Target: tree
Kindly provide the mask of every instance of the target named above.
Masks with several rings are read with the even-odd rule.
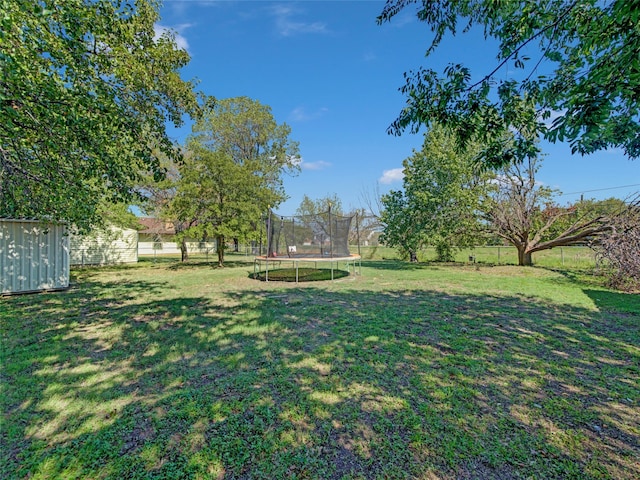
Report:
[[[282,174],[295,174],[299,173],[299,144],[289,138],[292,129],[285,123],[279,125],[274,118],[270,107],[247,97],[237,97],[219,100],[211,97],[206,100],[203,115],[198,120],[193,128],[193,135],[200,143],[208,148],[225,154],[237,164],[244,165],[266,181],[280,197],[278,203],[285,198],[282,183]]]
[[[360,195],[361,207],[356,210],[358,214],[358,235],[362,243],[369,246],[377,246],[384,226],[381,222],[381,213],[383,209],[382,204],[382,195],[380,191],[380,187],[377,182],[370,189],[362,188]]]
[[[147,171],[140,176],[136,187],[139,199],[138,207],[147,214],[173,224],[177,242],[181,252],[181,261],[186,262],[188,258],[188,249],[184,232],[196,223],[196,219],[187,215],[180,220],[173,208],[173,203],[176,198],[178,186],[181,177],[179,167],[184,165],[184,157],[179,164],[156,150],[155,154],[159,160],[160,167],[165,173],[159,180]],[[182,152],[181,157],[186,153]]]
[[[584,244],[595,236],[609,229],[610,208],[601,208],[589,202],[562,207],[556,204],[552,199],[554,191],[536,183],[535,175],[539,167],[537,159],[530,159],[522,164],[515,164],[503,170],[497,178],[498,188],[489,207],[486,211],[486,217],[494,233],[517,248],[519,265],[529,266],[533,264],[532,253],[556,247]]]
[[[180,221],[189,222],[189,226],[182,234],[204,239],[211,236],[216,239],[219,266],[223,266],[226,240],[230,238],[249,239],[256,235],[263,215],[269,207],[275,207],[285,199],[281,176],[285,172],[297,172],[298,145],[289,139],[290,128],[285,124],[277,125],[270,108],[246,97],[221,100],[208,99],[202,116],[194,127],[193,133],[188,142],[184,165],[180,167],[180,177],[175,198],[171,203],[171,214]]]
[[[477,148],[469,148],[463,153],[457,150],[453,136],[443,127],[435,125],[426,133],[422,149],[404,161],[404,193],[394,192],[382,197],[383,210],[384,238],[387,243],[402,246],[415,259],[416,247],[431,245],[436,247],[438,261],[452,261],[454,248],[476,245],[483,229],[479,220],[482,201],[491,185],[488,181],[492,176],[489,172],[481,172],[473,162]]]
[[[594,240],[592,247],[596,252],[598,258],[606,263],[606,273],[609,279],[609,284],[615,288],[631,291],[640,291],[640,196],[636,195],[635,199],[629,202],[629,206],[611,218],[609,229]]]
[[[98,214],[104,221],[104,225],[111,225],[123,228],[133,229],[135,230],[139,229],[140,225],[138,218],[129,208],[129,205],[121,203],[116,204],[112,203],[104,203],[98,206]]]
[[[133,186],[140,172],[150,172],[159,178],[163,174],[153,148],[172,158],[178,157],[179,153],[166,135],[165,121],[180,125],[183,113],[197,110],[192,83],[181,81],[178,70],[187,64],[189,57],[185,51],[177,49],[171,33],[156,37],[153,26],[159,17],[157,0],[0,0],[0,110],[0,216],[36,218],[69,222],[84,230],[100,222],[98,206],[104,202],[129,202],[133,196]]]
[[[211,150],[201,145],[193,139],[189,143],[189,153],[186,155],[175,197],[172,201],[170,212],[188,226],[178,235],[183,244],[186,236],[199,239],[216,238],[218,263],[221,268],[224,264],[225,239],[235,237],[246,239],[251,238],[264,212],[264,206],[277,200],[277,195],[262,177],[255,175],[249,166],[236,163],[225,153]]]
[[[330,208],[333,215],[343,215],[342,207],[342,203],[338,196],[334,193],[333,195],[314,200],[309,197],[305,194],[295,214],[299,216],[309,216],[327,213]]]
[[[379,215],[373,215],[365,206],[351,210],[348,215],[354,217],[355,225],[350,229],[349,238],[349,244],[354,245],[377,245],[379,236],[382,230]]]
[[[488,166],[505,166],[512,162],[536,157],[539,152],[536,142],[540,136],[552,141],[569,140],[573,152],[584,154],[610,147],[620,147],[631,159],[640,156],[640,54],[640,36],[637,32],[639,2],[626,0],[553,0],[543,1],[443,0],[388,0],[377,22],[388,22],[409,4],[418,3],[417,18],[426,23],[434,36],[426,55],[433,53],[448,34],[455,35],[476,27],[483,28],[485,37],[497,40],[499,45],[494,67],[479,78],[462,64],[450,64],[441,75],[433,69],[420,69],[405,74],[406,84],[400,89],[407,97],[406,105],[388,131],[397,135],[408,127],[417,132],[422,125],[443,124],[455,130],[459,144],[463,146],[475,138],[485,146],[481,156]],[[507,77],[498,73],[505,68],[523,72]],[[552,115],[557,116],[549,128],[545,123]],[[530,58],[527,48],[540,51]],[[515,141],[508,139],[515,133]]]
[[[382,197],[384,207],[380,214],[380,220],[383,226],[383,232],[381,236],[380,241],[386,245],[398,248],[400,252],[403,256],[408,258],[410,262],[418,262],[417,252],[424,247],[426,240],[422,229],[413,219],[412,210],[409,204],[409,200],[402,191],[392,191]]]

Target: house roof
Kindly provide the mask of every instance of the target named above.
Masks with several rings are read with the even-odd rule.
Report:
[[[145,234],[154,234],[175,235],[176,232],[173,223],[171,222],[156,218],[150,217],[139,217],[139,222],[143,228],[138,232]]]

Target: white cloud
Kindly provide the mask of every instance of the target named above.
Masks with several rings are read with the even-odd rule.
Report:
[[[543,122],[547,128],[552,128],[553,124],[553,123],[556,119],[561,117],[565,115],[567,111],[568,110],[564,109],[559,111],[554,110],[548,111],[546,112],[550,112],[550,116],[547,118],[542,118],[543,112],[540,114],[540,118]]]
[[[279,34],[283,36],[291,36],[299,34],[323,34],[329,32],[326,24],[322,22],[306,22],[296,21],[293,17],[298,11],[289,5],[276,5],[271,10],[276,22],[276,27]]]
[[[379,180],[380,183],[385,184],[389,184],[394,183],[400,181],[404,178],[403,168],[394,168],[396,169],[384,170],[382,175]]]
[[[364,53],[362,59],[366,62],[371,62],[377,60],[377,58],[376,54],[370,51]]]
[[[158,24],[154,24],[154,40],[156,40],[165,34],[172,35],[178,48],[189,52],[189,45],[187,40],[182,34],[186,29],[192,26],[192,24],[180,24],[173,27],[169,27]]]
[[[302,158],[297,156],[290,156],[289,158],[293,165],[296,166],[300,166],[302,163]],[[270,159],[275,159],[275,157],[270,157]]]
[[[323,170],[333,165],[329,162],[323,161],[322,160],[314,162],[307,162],[301,159],[300,161],[300,165],[303,170],[307,170],[314,171]]]
[[[402,11],[398,14],[393,17],[390,22],[385,22],[384,25],[389,25],[393,28],[403,28],[407,25],[414,23],[417,23],[417,18],[408,8],[407,11]]]
[[[322,116],[327,112],[328,112],[328,108],[324,107],[312,112],[308,112],[304,107],[300,106],[291,111],[289,115],[289,120],[300,122],[312,120],[318,118]]]
[[[196,5],[199,7],[218,7],[222,4],[220,0],[171,0],[169,1],[165,0],[163,3],[163,8],[171,9],[173,15],[182,16],[186,15],[191,7],[191,6]]]

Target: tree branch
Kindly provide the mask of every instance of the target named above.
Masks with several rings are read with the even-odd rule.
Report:
[[[467,88],[467,92],[471,91],[476,87],[491,78],[498,71],[516,54],[527,45],[550,29],[557,27],[560,23],[566,17],[570,11],[578,5],[579,1],[575,0],[573,4],[569,5],[563,13],[556,18],[556,21],[543,28],[527,39],[506,56],[502,62],[487,75],[471,86]]]

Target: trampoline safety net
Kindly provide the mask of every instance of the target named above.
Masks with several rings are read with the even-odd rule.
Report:
[[[353,217],[335,215],[330,211],[321,214],[284,217],[270,212],[266,221],[268,243],[267,244],[268,257],[311,258],[322,258],[345,257],[350,255],[348,244],[350,231]]]

